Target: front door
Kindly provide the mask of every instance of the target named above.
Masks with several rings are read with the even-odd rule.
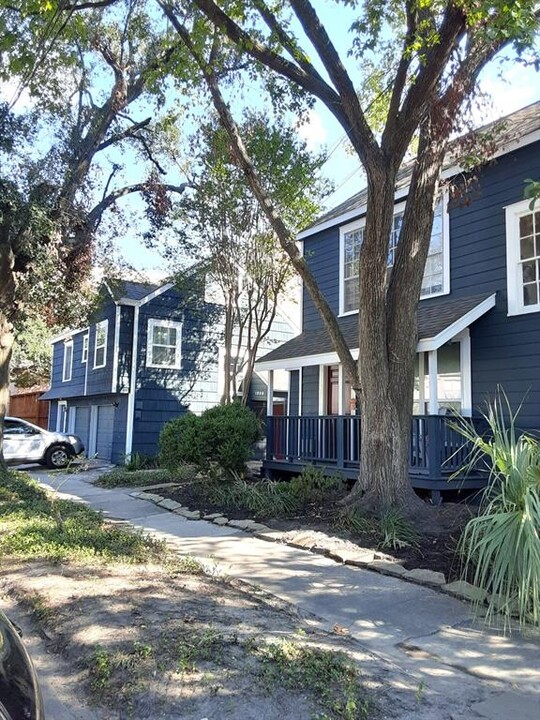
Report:
[[[335,365],[327,367],[327,400],[326,415],[339,415],[339,367]]]

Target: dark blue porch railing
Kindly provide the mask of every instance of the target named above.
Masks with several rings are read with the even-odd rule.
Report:
[[[267,420],[267,439],[266,460],[285,463],[322,464],[341,470],[359,468],[361,427],[359,416],[269,416]],[[461,435],[448,425],[448,417],[435,415],[412,416],[409,455],[411,475],[436,480],[446,479],[466,465],[470,450]]]

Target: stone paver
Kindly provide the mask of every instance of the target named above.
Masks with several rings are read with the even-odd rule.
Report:
[[[414,569],[407,572],[407,579],[418,581],[424,584],[436,586],[441,586],[445,584],[446,580],[444,574],[439,572],[435,572],[427,569]]]
[[[176,510],[180,508],[182,508],[182,504],[178,502],[168,498],[166,498],[156,503],[160,506],[170,510]]]
[[[472,705],[472,709],[482,717],[491,720],[538,720],[540,717],[540,697],[524,696],[517,693],[512,693],[500,693],[484,701]]]

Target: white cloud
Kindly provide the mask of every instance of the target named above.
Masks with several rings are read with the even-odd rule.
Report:
[[[327,132],[321,117],[315,110],[311,109],[309,110],[307,120],[298,126],[298,133],[306,143],[309,150],[317,150],[327,140]]]

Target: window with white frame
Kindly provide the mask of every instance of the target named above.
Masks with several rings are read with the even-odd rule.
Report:
[[[62,381],[67,382],[71,380],[72,374],[73,348],[73,340],[64,341],[63,371]]]
[[[506,208],[507,275],[508,301],[508,314],[513,315],[539,311],[540,307],[540,210],[530,210],[530,201],[526,200],[510,206]]]
[[[81,359],[81,363],[86,363],[88,359],[89,337],[86,333],[83,337],[82,355]]]
[[[360,246],[363,241],[365,218],[355,223],[341,229],[341,296],[340,313],[344,314],[357,311],[359,306],[359,294],[358,283]],[[421,291],[421,298],[427,297],[448,292],[447,287],[448,283],[445,252],[448,253],[447,240],[445,236],[443,202],[439,201],[435,209],[429,251]],[[389,269],[394,264],[403,218],[403,208],[394,215],[389,243],[387,263]]]
[[[181,365],[181,337],[182,323],[177,321],[164,320],[158,319],[148,319],[148,329],[147,366],[151,367],[162,368],[180,369]]]
[[[96,325],[94,360],[94,368],[100,368],[106,366],[106,352],[108,329],[108,320],[104,320]]]

